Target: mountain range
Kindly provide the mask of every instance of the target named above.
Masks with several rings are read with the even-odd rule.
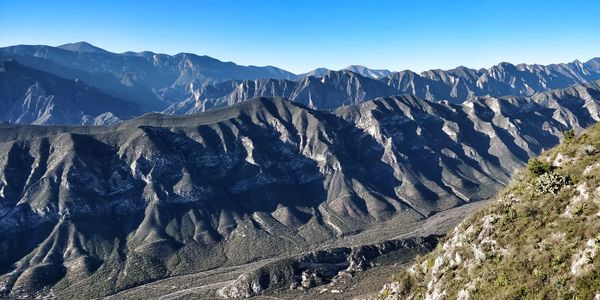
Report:
[[[359,66],[351,66],[343,70],[333,71],[321,68],[307,73],[298,75],[273,67],[240,66],[230,62],[223,62],[210,57],[184,53],[172,55],[143,52],[113,53],[83,42],[54,47],[41,45],[22,45],[0,48],[0,60],[13,60],[30,69],[47,73],[69,80],[77,80],[108,95],[136,105],[140,112],[163,112],[173,114],[188,114],[225,106],[256,97],[282,97],[316,109],[335,109],[345,105],[361,103],[379,97],[388,97],[406,94],[416,96],[421,99],[459,103],[473,97],[489,95],[495,97],[509,95],[530,96],[536,93],[554,89],[561,89],[579,83],[591,82],[600,79],[600,58],[594,58],[584,63],[577,61],[565,64],[535,65],[501,63],[488,69],[477,70],[461,67],[450,70],[433,70],[417,73],[408,70],[397,72],[370,69]],[[17,121],[4,116],[2,121],[45,124],[85,124],[91,121],[68,117],[54,116],[47,121],[23,118]],[[101,114],[111,114],[120,119],[120,112],[109,106]],[[40,116],[47,112],[39,110],[31,113]],[[26,102],[27,97],[24,93],[19,100],[10,100]],[[77,107],[76,111],[88,111],[87,107]],[[11,80],[20,80],[14,75]]]
[[[364,76],[351,70],[331,71],[323,70],[314,76],[305,76],[295,81],[285,80],[263,79],[239,81],[233,81],[197,88],[188,99],[173,104],[163,112],[181,114],[197,112],[224,106],[258,96],[278,96],[319,109],[334,109],[343,105],[356,104],[378,97],[386,97],[406,94],[433,101],[441,101],[446,100],[453,103],[459,103],[472,97],[488,95],[494,96],[515,95],[531,96],[535,93],[553,89],[564,88],[574,84],[594,81],[600,79],[599,59],[592,59],[584,64],[577,61],[572,63],[545,66],[520,64],[516,66],[508,63],[502,63],[489,69],[474,70],[462,67],[447,71],[433,70],[418,74],[411,71],[394,72],[387,76],[374,78]]]
[[[493,298],[495,288],[508,297],[543,289],[557,297],[594,296],[593,275],[590,261],[598,250],[593,237],[596,202],[590,200],[596,183],[597,130],[582,131],[600,120],[600,58],[548,66],[502,63],[480,71],[464,67],[423,72],[376,70],[354,65],[338,71],[321,68],[299,75],[274,67],[243,66],[189,53],[170,55],[147,52],[113,53],[81,41],[56,47],[24,45],[0,48],[0,167],[0,298],[85,299],[103,297],[110,299],[180,299],[249,297],[315,299],[366,297],[388,281],[391,271],[401,274],[378,295],[383,298],[463,296],[476,295]],[[490,199],[508,185],[499,204]],[[469,239],[469,247],[461,248],[454,242]],[[572,277],[555,276],[569,267]],[[542,251],[535,259],[526,259],[534,251]],[[443,236],[469,215],[448,237]],[[555,236],[557,228],[573,229]],[[542,159],[530,159],[542,153]]]
[[[493,196],[529,158],[558,143],[567,128],[578,131],[600,120],[600,82],[593,82],[524,97],[474,97],[460,104],[430,101],[407,95],[380,98],[330,111],[317,110],[280,98],[256,98],[199,114],[175,116],[154,113],[108,126],[48,126],[0,124],[0,169],[0,291],[7,297],[51,296],[61,298],[86,298],[112,294],[163,278],[220,270],[261,261],[295,255],[359,237],[368,244],[392,239],[439,213]],[[228,279],[207,286],[213,297],[219,288],[222,296],[235,295],[248,281],[227,287]],[[393,249],[428,248],[424,242],[404,242]],[[252,292],[268,292],[272,287],[266,283]],[[317,254],[310,260],[329,256]]]

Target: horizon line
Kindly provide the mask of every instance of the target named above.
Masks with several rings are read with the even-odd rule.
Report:
[[[139,51],[129,50],[122,52],[112,51],[92,43],[82,40],[83,41],[71,42],[53,46],[48,44],[18,44],[0,45],[0,48],[5,48],[21,46],[43,46],[57,48],[68,45],[79,44],[86,44],[112,54],[123,55],[129,53],[134,53],[138,54],[148,52],[157,55],[177,56],[183,54],[189,54],[201,57],[208,57],[224,63],[233,63],[239,66],[250,67],[273,67],[290,73],[297,76],[304,75],[318,69],[325,69],[328,71],[342,71],[354,66],[361,67],[376,71],[387,71],[394,73],[407,72],[407,71],[419,74],[431,71],[451,71],[462,67],[477,71],[484,70],[488,70],[496,66],[507,63],[516,66],[522,65],[537,66],[546,66],[574,63],[579,62],[584,64],[596,59],[600,59],[600,56],[593,56],[589,59],[577,58],[567,62],[554,62],[549,64],[521,62],[515,63],[504,60],[502,60],[497,63],[487,67],[470,67],[463,64],[447,69],[437,68],[433,68],[417,71],[411,69],[393,70],[385,68],[374,68],[359,64],[352,64],[340,69],[336,69],[325,67],[318,67],[304,72],[298,73],[290,71],[284,68],[272,65],[267,65],[241,64],[231,60],[221,59],[205,54],[201,54],[190,52],[180,51],[176,53],[155,52],[151,50],[145,50]],[[61,49],[67,51],[71,50]]]

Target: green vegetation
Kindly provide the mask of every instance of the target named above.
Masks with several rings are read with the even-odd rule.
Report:
[[[529,160],[527,168],[531,176],[539,176],[543,174],[547,173],[553,170],[553,167],[547,162],[541,160],[537,158],[533,158]]]
[[[542,195],[548,193],[557,194],[562,188],[567,186],[572,183],[571,179],[569,175],[562,175],[555,172],[551,171],[541,175],[535,180],[535,184],[534,188],[537,195]]]
[[[386,285],[379,296],[384,299],[421,299],[443,295],[448,299],[591,299],[600,295],[600,151],[600,124],[577,136],[570,131],[565,132],[565,141],[559,146],[529,161],[526,171],[517,174],[508,187],[497,196],[497,200],[464,221],[431,253],[418,259],[412,267],[396,276],[394,282]],[[562,163],[549,163],[557,161],[557,156]]]
[[[564,142],[567,143],[571,142],[575,137],[575,133],[573,129],[569,129],[571,130],[567,130],[564,134]]]

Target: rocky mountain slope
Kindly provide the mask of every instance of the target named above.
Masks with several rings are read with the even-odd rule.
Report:
[[[408,222],[394,219],[380,223],[370,229],[354,235],[343,236],[299,253],[258,260],[245,264],[208,270],[180,276],[175,276],[126,289],[110,296],[105,299],[146,299],[150,298],[173,299],[216,299],[229,298],[235,295],[244,297],[249,296],[255,299],[316,299],[320,300],[361,298],[377,293],[381,286],[390,280],[389,272],[398,272],[414,259],[415,255],[427,253],[433,249],[441,236],[453,228],[468,215],[488,201],[477,201],[438,213],[427,219]]]
[[[25,67],[15,61],[0,62],[0,121],[16,123],[41,124],[89,124],[96,125],[109,124],[138,115],[141,111],[137,105],[108,95],[97,89],[88,86],[80,80],[71,80],[63,79],[54,75]]]
[[[345,237],[357,236],[382,224],[393,224],[394,229],[421,221],[434,213],[481,199],[486,199],[507,183],[511,175],[532,156],[558,143],[564,129],[586,127],[599,120],[600,88],[597,82],[526,97],[475,97],[462,104],[436,103],[409,96],[383,98],[331,111],[319,111],[279,98],[258,98],[206,113],[178,117],[158,114],[150,114],[112,126],[64,126],[0,125],[0,170],[0,291],[7,297],[29,297],[33,295],[53,295],[59,298],[81,298],[110,294],[162,278],[231,267],[277,256],[297,254]]]
[[[406,94],[433,101],[447,100],[454,103],[459,103],[472,97],[489,95],[494,96],[517,95],[528,96],[548,90],[565,88],[578,83],[594,81],[600,79],[599,59],[595,58],[585,63],[577,62],[545,66],[502,63],[489,69],[474,70],[462,67],[447,71],[431,70],[418,74],[408,70],[379,76],[373,75],[374,70],[366,70],[357,66],[339,71],[333,71],[318,69],[295,81],[285,80],[263,79],[240,81],[232,81],[206,86],[195,87],[188,98],[180,102],[173,104],[164,112],[174,114],[188,114],[229,105],[255,97],[282,97],[318,109],[334,109],[344,105],[361,103],[375,98]]]
[[[600,297],[600,221],[600,125],[596,125],[576,137],[569,135],[561,145],[530,161],[527,169],[515,176],[511,184],[486,208],[462,222],[434,252],[421,258],[411,267],[397,276],[397,281],[386,285],[379,295],[384,299],[504,299],[542,298],[555,299],[596,299]]]

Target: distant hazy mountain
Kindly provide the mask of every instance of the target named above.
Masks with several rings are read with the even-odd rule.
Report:
[[[94,87],[99,88],[110,94],[138,104],[144,111],[161,110],[173,102],[182,100],[188,96],[191,89],[209,83],[214,83],[235,79],[240,80],[264,78],[285,79],[296,79],[295,74],[273,67],[240,66],[230,62],[223,62],[207,56],[202,56],[186,53],[181,53],[173,56],[148,52],[135,53],[129,52],[118,54],[109,52],[83,42],[56,47],[24,45],[0,48],[0,58],[6,59],[11,58],[26,66],[54,74],[67,79],[79,79]]]
[[[111,95],[137,104],[144,111],[165,111],[173,113],[190,113],[227,105],[260,96],[278,96],[309,105],[314,108],[329,109],[352,103],[358,103],[378,97],[407,94],[434,101],[447,100],[457,104],[471,97],[488,95],[495,96],[515,95],[528,96],[547,90],[565,88],[571,85],[600,79],[600,59],[596,58],[583,63],[576,61],[564,64],[536,65],[501,63],[488,69],[477,70],[461,67],[450,70],[432,70],[420,73],[409,71],[394,72],[370,69],[360,66],[351,66],[338,72],[320,68],[305,74],[298,75],[273,67],[240,66],[230,62],[224,62],[205,56],[183,53],[174,56],[149,52],[127,52],[120,54],[109,52],[84,42],[55,47],[19,45],[0,49],[0,59],[14,59],[23,65],[69,79],[78,79]]]
[[[352,65],[344,69],[345,70],[351,71],[365,77],[373,78],[374,79],[378,79],[392,75],[392,72],[388,70],[384,69],[370,69],[363,66],[356,65]]]
[[[188,114],[203,111],[217,107],[222,107],[240,102],[256,97],[280,97],[303,104],[313,109],[334,109],[344,105],[361,103],[382,96],[390,96],[398,94],[388,89],[385,83],[358,74],[350,71],[328,71],[321,77],[306,76],[297,81],[264,79],[249,81],[231,81],[213,85],[204,86],[196,90],[188,99],[170,106],[163,112],[173,114]]]
[[[321,77],[328,73],[330,70],[326,68],[319,68],[315,69],[306,73],[305,73],[298,75],[299,78],[311,76],[316,77]]]
[[[595,82],[526,97],[476,97],[459,104],[421,100],[413,96],[398,96],[378,99],[332,111],[320,111],[280,98],[258,98],[208,112],[186,116],[151,114],[108,127],[0,125],[0,166],[0,293],[0,297],[39,296],[52,294],[61,298],[87,298],[105,295],[161,278],[246,263],[322,246],[326,242],[364,232],[390,220],[399,228],[439,211],[488,197],[508,182],[511,175],[531,157],[558,143],[564,129],[580,129],[600,120],[600,84]],[[241,280],[226,288],[228,296],[246,283]],[[258,278],[259,286],[251,292],[258,293],[271,283]]]
[[[78,42],[76,43],[70,43],[59,46],[56,48],[77,52],[99,53],[106,53],[107,51],[98,47],[97,47],[85,42]]]
[[[353,65],[346,68],[342,69],[343,70],[351,71],[360,75],[366,77],[374,79],[378,79],[384,77],[390,76],[393,72],[388,70],[383,70],[385,69],[380,70],[370,69],[366,67],[357,65]],[[310,76],[321,77],[327,74],[331,70],[324,68],[318,68],[311,71],[297,76],[300,78]]]
[[[446,71],[438,70],[431,70],[419,74],[409,71],[398,72],[388,77],[381,79],[392,88],[402,93],[412,94],[428,100],[448,100],[454,102],[459,102],[474,96],[490,95],[494,96],[513,95],[529,96],[541,91],[564,88],[574,84],[594,81],[600,79],[600,69],[598,65],[600,58],[594,58],[585,63],[577,61],[564,64],[553,64],[548,66],[519,64],[501,63],[488,69],[477,70],[461,67]]]
[[[537,92],[566,87],[581,82],[588,82],[600,79],[600,59],[596,58],[583,64],[577,61],[572,63],[545,66],[535,65],[514,65],[502,63],[489,69],[483,69],[478,71],[462,67],[447,71],[433,70],[419,74],[409,71],[398,72],[378,80],[363,76],[355,72],[346,70],[338,71],[324,71],[319,77],[306,76],[296,81],[267,79],[240,81],[231,81],[218,84],[198,87],[188,98],[167,108],[164,112],[174,114],[188,114],[229,105],[255,97],[272,97],[279,96],[318,109],[334,109],[344,105],[360,103],[378,97],[386,97],[405,94],[417,96],[424,99],[435,101],[446,100],[457,104],[472,97],[490,95],[494,96],[511,95],[520,95],[529,96]]]
[[[138,115],[141,111],[136,105],[106,94],[95,88],[90,87],[79,80],[67,80],[51,74],[29,68],[21,65],[15,61],[0,62],[0,121],[4,121],[16,123],[41,124],[91,124],[96,125],[109,124]]]

